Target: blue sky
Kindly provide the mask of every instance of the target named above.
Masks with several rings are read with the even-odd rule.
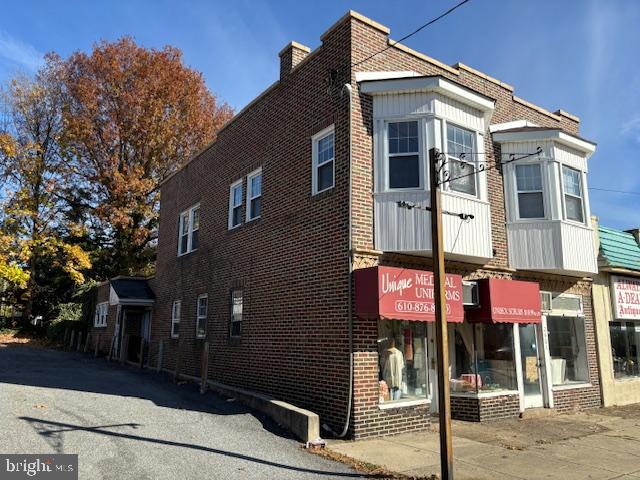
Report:
[[[561,108],[580,117],[582,135],[598,143],[598,148],[590,162],[590,187],[640,192],[640,74],[638,26],[640,22],[640,2],[627,0],[538,0],[531,2],[512,0],[472,0],[451,15],[406,41],[407,45],[449,64],[460,61],[514,86],[515,94],[552,111]],[[391,28],[391,38],[399,38],[453,5],[458,0],[441,0],[394,2],[363,1],[343,2],[327,0],[321,3],[294,1],[266,2],[261,0],[224,2],[204,1],[99,1],[32,2],[24,0],[4,3],[0,23],[0,82],[19,72],[33,72],[39,64],[43,53],[52,50],[64,56],[78,49],[87,50],[99,39],[112,40],[126,34],[131,35],[143,46],[156,47],[170,44],[182,49],[186,63],[203,72],[210,89],[238,110],[278,78],[278,52],[291,39],[314,48],[320,44],[319,35],[349,9],[354,9]],[[606,225],[621,228],[640,227],[640,196],[590,190],[592,209]]]

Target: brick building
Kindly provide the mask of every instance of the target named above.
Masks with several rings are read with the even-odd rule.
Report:
[[[590,295],[591,277],[597,270],[586,184],[587,160],[596,146],[578,136],[579,119],[561,110],[552,113],[515,96],[512,87],[460,63],[451,67],[389,39],[388,28],[351,11],[321,35],[322,45],[313,51],[293,41],[280,52],[280,79],[234,117],[211,144],[162,184],[156,277],[151,282],[155,300],[148,338],[147,364],[156,367],[162,342],[162,369],[173,370],[178,357],[183,373],[199,377],[204,341],[210,344],[207,377],[221,383],[266,393],[318,413],[331,431],[341,433],[348,417],[348,435],[358,438],[427,427],[436,408],[433,343],[430,225],[428,206],[427,150],[434,147],[447,154],[443,201],[446,210],[467,215],[463,218],[446,214],[443,220],[450,306],[454,315],[449,329],[453,417],[477,421],[517,415],[526,408],[586,408],[601,405]]]

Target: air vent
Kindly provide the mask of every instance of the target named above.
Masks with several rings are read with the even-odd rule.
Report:
[[[467,306],[479,306],[479,301],[478,284],[475,282],[463,282],[463,304]]]

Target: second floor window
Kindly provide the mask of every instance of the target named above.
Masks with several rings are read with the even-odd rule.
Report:
[[[247,221],[248,221],[261,217],[262,175],[262,170],[260,169],[247,176]]]
[[[240,180],[231,185],[230,189],[229,206],[229,230],[238,226],[242,223],[242,207],[243,197],[242,180]]]
[[[418,128],[418,121],[406,121],[404,122],[392,122],[388,123],[388,189],[405,189],[420,188],[420,152]]]
[[[582,189],[581,174],[578,170],[565,166],[562,167],[563,177],[563,184],[566,219],[584,223],[584,213]]]
[[[450,179],[448,183],[450,190],[466,194],[473,196],[477,196],[477,176],[475,172],[474,152],[475,146],[474,132],[461,128],[451,124],[447,124],[447,157]]]
[[[179,238],[178,255],[182,255],[197,249],[199,241],[199,204],[181,213],[180,217],[179,232]]]
[[[537,164],[526,164],[522,165],[516,165],[515,169],[516,175],[516,183],[518,207],[518,214],[520,219],[541,218],[545,218],[543,188],[541,170],[541,165]]]
[[[324,130],[313,137],[312,154],[313,159],[312,186],[312,192],[314,195],[330,189],[334,187],[335,163],[335,151],[334,144],[335,138],[333,126]]]

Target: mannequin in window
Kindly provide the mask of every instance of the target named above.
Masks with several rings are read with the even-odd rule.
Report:
[[[397,349],[395,339],[391,339],[389,347],[386,356],[383,371],[383,377],[389,388],[391,400],[399,400],[401,397],[402,375],[404,366],[404,357],[401,351]]]

